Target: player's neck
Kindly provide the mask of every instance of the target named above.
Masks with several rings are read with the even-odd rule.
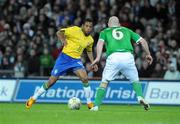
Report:
[[[112,24],[108,27],[120,27],[122,25],[118,24]]]

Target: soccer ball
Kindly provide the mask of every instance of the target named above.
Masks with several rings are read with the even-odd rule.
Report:
[[[81,102],[79,98],[75,97],[73,97],[69,99],[68,104],[68,108],[72,110],[79,110],[81,106]]]

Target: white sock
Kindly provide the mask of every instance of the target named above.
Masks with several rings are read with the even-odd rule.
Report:
[[[96,109],[100,108],[98,106],[94,106],[95,110]]]
[[[90,103],[91,103],[91,87],[89,86],[87,87],[83,87],[85,94],[85,96],[87,100],[87,104]]]
[[[31,97],[36,100],[39,96],[46,92],[46,91],[42,85],[40,89],[39,88],[37,92],[35,92],[33,96]]]
[[[139,96],[137,96],[137,99],[139,103],[141,99],[142,101],[143,99],[143,97]]]

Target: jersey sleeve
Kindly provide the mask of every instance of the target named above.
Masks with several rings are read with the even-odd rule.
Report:
[[[94,41],[92,37],[91,40],[90,44],[86,47],[86,51],[88,52],[92,52],[92,49]]]
[[[141,36],[129,29],[129,30],[131,37],[132,40],[137,43],[140,41],[141,37]]]
[[[105,42],[106,41],[106,37],[104,31],[101,31],[99,36],[99,40],[101,40]]]
[[[63,28],[59,30],[63,31],[65,36],[69,36],[75,33],[72,32],[74,32],[76,27],[75,26],[71,26],[73,27]]]

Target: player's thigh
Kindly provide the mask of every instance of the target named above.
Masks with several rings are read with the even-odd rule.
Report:
[[[102,78],[102,82],[108,82],[115,79],[115,78],[117,74],[120,70],[119,66],[118,68],[119,63],[117,62],[112,61],[114,60],[108,59],[107,59],[105,67],[103,71]]]
[[[128,63],[121,71],[121,72],[126,78],[130,80],[130,82],[139,81],[139,78],[137,69],[134,62],[130,63]]]
[[[69,70],[73,70],[73,71],[80,68],[84,68],[84,67],[81,61],[79,60],[81,59],[75,59],[63,53],[61,54],[60,55],[56,61],[56,62],[51,73],[52,76],[59,76],[64,74]]]
[[[57,77],[64,74],[67,70],[71,68],[71,59],[66,55],[62,53],[61,53],[56,60],[56,61],[53,68],[51,72],[51,76]]]

